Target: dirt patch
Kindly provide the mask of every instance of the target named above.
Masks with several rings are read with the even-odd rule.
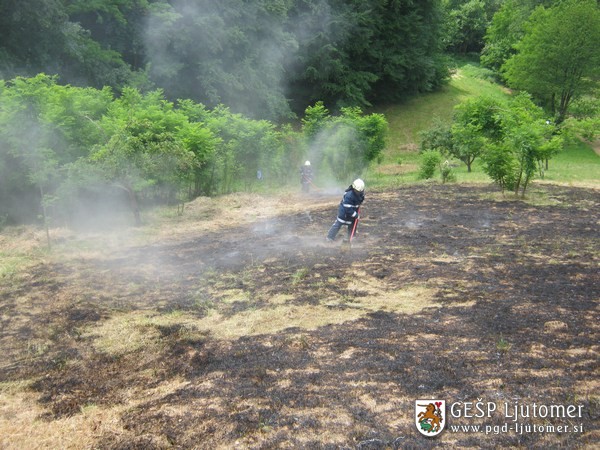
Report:
[[[538,205],[493,195],[494,189],[478,186],[419,185],[386,192],[368,192],[357,240],[350,249],[324,243],[324,236],[333,219],[339,196],[322,194],[269,201],[257,196],[235,208],[212,200],[199,200],[184,217],[149,243],[74,252],[40,263],[0,288],[0,343],[4,355],[0,371],[0,448],[29,448],[38,430],[53,430],[47,445],[78,449],[77,433],[86,447],[103,448],[383,448],[483,447],[591,447],[599,438],[599,252],[600,196],[599,191],[542,185],[538,189],[548,201]],[[433,441],[421,437],[414,424],[414,399],[439,398],[451,403],[477,401],[502,403],[582,405],[581,432],[485,434],[447,430]],[[448,424],[503,425],[498,413],[489,419],[448,418]],[[566,419],[531,418],[526,423],[566,425]],[[226,220],[218,211],[227,210]]]
[[[592,143],[592,147],[596,153],[600,156],[600,140],[597,140]]]

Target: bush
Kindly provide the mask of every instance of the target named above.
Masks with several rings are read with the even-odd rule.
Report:
[[[453,170],[448,160],[447,160],[442,164],[440,166],[440,170],[442,179],[442,183],[453,182],[457,181],[456,180],[456,175]]]
[[[516,180],[515,172],[518,165],[511,150],[499,145],[493,145],[483,154],[483,170],[501,189],[503,193],[506,190],[512,190],[515,188]]]
[[[430,179],[434,176],[436,168],[440,164],[442,157],[440,152],[436,150],[430,150],[422,153],[421,164],[419,172],[419,179]]]

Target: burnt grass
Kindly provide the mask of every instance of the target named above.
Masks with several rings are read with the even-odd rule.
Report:
[[[338,198],[332,196],[331,207],[311,209],[310,198],[298,212],[230,229],[197,233],[186,238],[116,252],[108,258],[41,263],[19,282],[0,288],[1,341],[5,356],[0,371],[0,381],[35,380],[31,387],[47,412],[40,420],[51,421],[80,414],[85,405],[129,405],[120,416],[122,432],[99,434],[95,447],[126,449],[179,448],[423,448],[446,447],[586,448],[599,444],[599,256],[600,193],[596,190],[542,185],[531,188],[546,201],[540,204],[499,197],[493,187],[422,185],[367,193],[357,240],[350,249],[324,243],[324,236],[335,215]],[[366,295],[361,289],[349,289],[346,281],[354,275],[375,277],[389,291],[415,284],[435,288],[435,301],[416,313],[374,311],[355,320],[308,330],[295,327],[227,340],[189,334],[183,325],[156,327],[163,344],[151,354],[143,348],[116,356],[97,351],[82,330],[124,311],[186,312],[201,318],[208,312],[197,303],[215,304],[215,287],[244,289],[252,300],[233,302],[226,314],[269,308],[269,298],[285,293],[296,306],[318,305],[335,295],[350,299]],[[433,440],[419,435],[414,423],[414,400],[425,398],[445,399],[447,403],[462,402],[583,405],[583,418],[524,418],[523,424],[583,425],[583,433],[511,433],[488,435],[447,430]],[[499,410],[492,418],[455,418],[447,411],[448,424],[504,424]],[[143,393],[176,379],[180,386],[163,395]],[[41,339],[48,343],[40,349],[30,347]]]

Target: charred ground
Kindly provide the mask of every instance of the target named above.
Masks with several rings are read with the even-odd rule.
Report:
[[[15,410],[17,403],[36,410],[35,423],[66,427],[77,419],[87,448],[407,448],[512,446],[520,448],[593,446],[599,440],[599,239],[599,191],[546,185],[536,186],[537,203],[501,198],[491,187],[423,185],[367,194],[357,240],[351,250],[324,243],[324,234],[334,217],[338,195],[291,198],[282,213],[240,221],[240,226],[213,226],[200,220],[193,231],[146,245],[107,250],[101,254],[47,259],[0,289],[0,341],[5,355],[0,369],[3,419],[28,424]],[[585,405],[581,433],[482,434],[445,432],[434,441],[422,437],[414,426],[414,399],[431,397],[455,401],[482,401]],[[6,448],[37,444],[17,434],[0,441]],[[500,416],[485,421],[448,418],[455,424],[504,424]],[[564,420],[532,419],[528,422],[566,424]],[[61,445],[77,447],[61,435]]]

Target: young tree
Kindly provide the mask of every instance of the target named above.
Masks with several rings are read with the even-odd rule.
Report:
[[[429,129],[419,132],[420,144],[420,149],[421,153],[432,150],[436,150],[445,155],[451,155],[453,143],[452,138],[451,125],[445,123],[436,117],[433,121],[432,125]]]
[[[114,102],[99,124],[108,139],[96,145],[88,161],[98,172],[105,181],[127,192],[136,226],[142,224],[138,199],[138,195],[152,187],[163,187],[167,192],[184,189],[190,179],[190,175],[198,164],[193,148],[205,136],[197,136],[197,130],[188,127],[186,115],[174,109],[174,105],[164,99],[161,91],[154,91],[143,96],[136,90],[127,88],[119,99]],[[182,136],[179,130],[185,130]]]
[[[525,36],[516,46],[517,52],[501,67],[510,86],[527,91],[539,100],[545,103],[559,124],[565,119],[572,100],[589,91],[595,85],[594,81],[600,74],[600,8],[595,0],[566,0],[549,9],[538,7],[527,22]]]
[[[324,105],[322,101],[317,101],[314,106],[309,106],[306,108],[304,116],[301,120],[303,133],[305,137],[310,139],[315,137],[326,125],[330,118],[330,112]]]
[[[358,176],[370,162],[378,159],[385,146],[388,125],[384,116],[380,114],[371,114],[365,115],[359,107],[352,107],[342,108],[340,115],[331,116],[321,103],[317,103],[314,107],[307,108],[306,115],[303,120],[305,137],[312,159],[320,166],[326,167],[337,180],[342,180],[350,176]]]
[[[534,104],[528,94],[520,94],[515,97],[504,107],[499,110],[498,114],[502,129],[501,138],[493,140],[483,156],[484,164],[484,171],[498,184],[504,189],[512,189],[515,193],[524,195],[527,188],[536,171],[542,167],[542,162],[563,147],[561,136],[552,133],[547,124],[543,110]]]
[[[108,139],[98,122],[106,114],[113,99],[110,89],[79,88],[57,84],[57,78],[40,74],[32,78],[16,78],[1,85],[0,97],[0,170],[11,172],[0,176],[1,215],[5,215],[16,221],[35,218],[37,210],[41,211],[44,224],[48,225],[50,219],[68,221],[76,207],[77,189],[86,189],[84,181],[77,183],[70,178],[70,167],[74,161],[87,158],[95,145]],[[21,201],[15,202],[15,197]]]
[[[452,144],[448,149],[449,153],[465,163],[469,172],[471,172],[471,166],[475,159],[482,154],[490,140],[500,140],[502,132],[498,117],[498,111],[500,107],[500,103],[496,100],[490,97],[483,96],[468,100],[456,106],[456,112],[451,130]]]
[[[53,139],[51,126],[44,119],[44,111],[48,92],[54,85],[54,79],[41,75],[33,79],[16,78],[8,86],[3,83],[0,92],[0,135],[2,139],[0,146],[5,154],[0,154],[1,159],[6,162],[14,161],[14,167],[21,175],[24,180],[20,180],[21,186],[26,190],[36,189],[48,243],[50,247],[49,218],[47,207],[52,199],[52,194],[58,175],[58,154],[50,147]],[[3,191],[10,191],[12,187],[4,187]]]
[[[488,141],[482,133],[481,129],[478,125],[470,123],[465,123],[457,122],[452,127],[452,141],[451,154],[466,164],[468,172],[471,172],[473,161],[483,153]]]

